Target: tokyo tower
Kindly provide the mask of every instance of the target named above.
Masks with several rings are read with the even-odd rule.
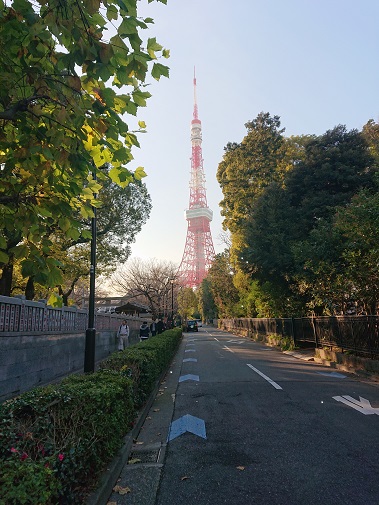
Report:
[[[179,276],[183,284],[187,287],[195,288],[199,287],[213,261],[215,253],[210,228],[210,223],[213,217],[213,213],[207,204],[205,184],[205,176],[203,167],[202,148],[202,131],[201,122],[198,117],[198,111],[196,91],[196,77],[194,72],[193,86],[194,84],[194,103],[193,118],[191,122],[191,140],[192,148],[191,167],[189,208],[185,212],[185,217],[188,223],[187,234],[183,257],[179,269]]]

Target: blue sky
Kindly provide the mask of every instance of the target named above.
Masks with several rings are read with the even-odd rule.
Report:
[[[148,175],[145,180],[152,198],[153,208],[150,218],[132,246],[132,257],[166,259],[179,264],[183,254],[187,228],[184,213],[189,201],[190,158],[191,154],[190,129],[193,107],[193,69],[196,65],[198,106],[203,130],[203,153],[208,203],[214,215],[211,227],[216,254],[225,248],[219,237],[222,230],[222,219],[218,205],[223,196],[216,180],[217,166],[222,159],[224,147],[230,141],[240,142],[246,133],[244,125],[262,111],[279,116],[286,135],[305,134],[321,134],[339,124],[360,129],[370,118],[379,121],[379,73],[378,66],[379,44],[379,0],[234,0],[168,0],[168,5],[142,0],[140,4],[140,14],[156,20],[147,33],[171,51],[171,58],[165,62],[170,68],[170,77],[150,86],[152,97],[139,117],[147,122],[147,133],[140,136],[141,149],[134,151],[135,160],[131,168],[143,165]]]

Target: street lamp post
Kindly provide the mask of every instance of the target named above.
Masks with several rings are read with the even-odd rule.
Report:
[[[174,278],[170,278],[171,288],[171,313],[172,327],[174,327],[174,283],[175,279]]]
[[[90,285],[89,298],[88,327],[86,331],[84,365],[84,373],[90,373],[95,371],[95,343],[96,339],[95,318],[95,285],[96,263],[96,249],[97,227],[97,220],[96,207],[92,206],[93,214],[91,221],[91,230],[92,238],[91,236],[90,269]],[[94,172],[92,176],[94,180],[96,180],[96,176]]]

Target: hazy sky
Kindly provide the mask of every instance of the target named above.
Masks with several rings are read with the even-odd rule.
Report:
[[[222,219],[218,205],[223,196],[216,180],[216,172],[226,144],[231,141],[241,142],[246,132],[244,125],[262,111],[279,116],[288,136],[296,134],[321,134],[339,124],[360,129],[370,119],[379,119],[379,28],[379,0],[373,0],[169,0],[166,6],[155,2],[149,5],[143,0],[140,4],[140,14],[156,20],[147,33],[171,51],[171,58],[162,62],[170,66],[170,78],[151,85],[150,90],[153,96],[139,116],[146,121],[148,133],[140,136],[141,149],[134,151],[135,161],[131,167],[144,166],[148,176],[145,180],[152,198],[153,207],[150,218],[132,246],[132,257],[167,259],[179,264],[183,254],[187,229],[184,213],[189,203],[190,158],[191,154],[190,130],[193,108],[193,69],[196,65],[198,108],[203,130],[203,152],[208,204],[214,215],[211,227],[216,253],[225,249],[219,238],[222,228]]]

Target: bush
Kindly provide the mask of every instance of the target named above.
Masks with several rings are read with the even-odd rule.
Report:
[[[106,371],[88,376],[79,376],[66,380],[61,384],[38,388],[6,402],[0,406],[0,450],[2,462],[0,473],[0,483],[4,504],[37,504],[80,503],[84,482],[87,486],[93,483],[93,477],[103,469],[104,465],[121,445],[123,435],[128,432],[134,417],[131,382],[129,378]],[[33,485],[33,474],[36,480]]]
[[[269,344],[275,346],[279,347],[282,351],[290,350],[294,350],[295,347],[294,342],[292,338],[288,336],[284,336],[276,334],[271,334],[266,337]]]
[[[182,332],[181,328],[174,328],[128,348],[121,352],[116,352],[106,359],[100,364],[100,368],[104,370],[120,371],[126,374],[132,379],[133,385],[133,389],[134,401],[137,408],[143,404],[161,373],[165,370],[171,361],[182,337]]]
[[[86,375],[73,375],[63,380],[62,384],[36,388],[0,405],[0,505],[67,505],[83,503],[86,492],[95,485],[99,474],[123,443],[123,436],[130,431],[135,419],[136,410],[152,390],[157,379],[170,362],[181,339],[181,329],[175,329],[114,354],[102,363],[100,371]]]

